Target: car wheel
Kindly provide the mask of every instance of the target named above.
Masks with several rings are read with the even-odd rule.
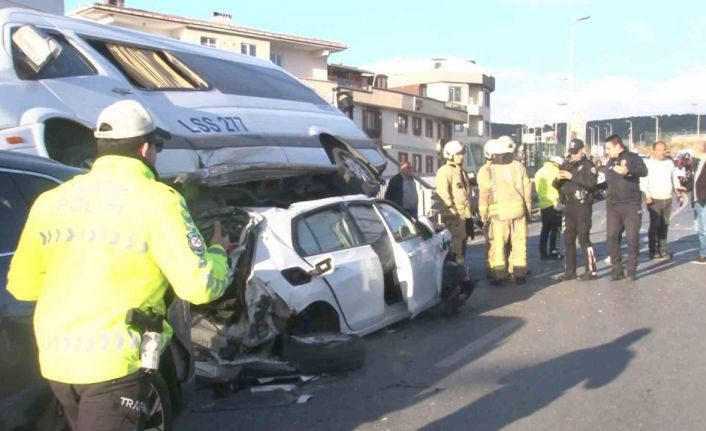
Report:
[[[352,370],[362,367],[365,360],[365,348],[362,337],[353,334],[333,333],[321,333],[302,336],[287,335],[283,336],[283,358],[303,373],[310,374],[331,373]]]
[[[146,398],[147,413],[143,429],[146,431],[167,431],[172,429],[173,421],[173,412],[172,405],[167,385],[162,376],[158,373],[147,373],[147,394]]]
[[[333,147],[331,150],[331,156],[334,162],[339,169],[339,176],[343,183],[346,193],[362,193],[368,196],[376,196],[380,189],[380,185],[377,173],[369,166],[345,149],[338,147]]]

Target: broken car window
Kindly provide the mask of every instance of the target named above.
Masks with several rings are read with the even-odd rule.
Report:
[[[96,71],[90,64],[71,44],[63,35],[53,31],[44,31],[50,36],[54,38],[61,46],[61,52],[58,57],[38,73],[35,73],[28,65],[25,55],[12,42],[12,53],[14,66],[19,79],[24,80],[36,80],[60,78],[80,76],[95,75]]]
[[[228,94],[264,98],[270,98],[303,102],[322,105],[326,104],[314,91],[281,70],[275,68],[265,67],[201,55],[179,52],[172,53],[186,65],[205,79],[210,85],[224,94]]]

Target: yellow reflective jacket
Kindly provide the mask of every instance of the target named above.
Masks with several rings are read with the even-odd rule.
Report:
[[[522,217],[528,217],[531,213],[531,183],[523,165],[514,160],[509,163],[486,163],[480,169],[478,175],[479,201],[479,214],[482,219],[493,218],[499,220],[512,220]]]
[[[449,161],[439,168],[436,175],[436,192],[442,204],[441,212],[442,218],[455,217],[459,217],[465,219],[471,218],[471,201],[472,191],[467,174],[463,169],[463,167]]]
[[[95,383],[122,377],[135,372],[140,368],[139,351],[140,335],[125,324],[126,313],[130,308],[152,309],[164,315],[166,311],[163,297],[169,284],[180,298],[195,303],[204,303],[217,299],[225,290],[227,279],[227,262],[224,249],[219,245],[206,248],[202,237],[195,227],[182,196],[171,188],[157,181],[151,170],[140,160],[116,156],[103,156],[96,161],[91,171],[41,195],[32,207],[9,270],[7,290],[19,300],[37,301],[34,317],[34,327],[39,349],[39,360],[43,376],[50,380],[73,384]],[[172,335],[171,327],[164,321],[165,340]]]
[[[553,183],[556,179],[560,170],[556,164],[551,162],[546,162],[541,169],[537,171],[534,178],[534,182],[538,197],[539,208],[542,209],[553,207],[559,202],[559,190],[553,186]]]

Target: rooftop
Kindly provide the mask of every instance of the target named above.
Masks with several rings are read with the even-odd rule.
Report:
[[[181,24],[186,26],[203,28],[222,32],[235,33],[252,37],[276,41],[308,45],[313,47],[329,49],[333,52],[343,51],[348,48],[346,44],[321,39],[304,37],[290,34],[270,32],[231,24],[223,22],[216,22],[196,19],[132,8],[115,6],[98,3],[90,5],[85,5],[70,13],[70,15],[95,19],[92,15],[96,12],[102,12],[106,14],[117,14]]]

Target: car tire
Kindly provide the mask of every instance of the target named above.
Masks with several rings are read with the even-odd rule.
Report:
[[[143,428],[145,431],[158,430],[168,431],[172,429],[174,418],[173,409],[168,387],[163,376],[159,373],[146,373],[147,391],[146,402],[148,415],[145,419],[145,424]]]
[[[365,347],[362,337],[353,334],[333,333],[329,332],[299,336],[287,335],[283,336],[283,353],[284,359],[294,366],[301,372],[307,374],[335,373],[357,369],[363,366],[365,359]]]
[[[331,147],[330,152],[331,158],[339,170],[338,178],[340,182],[339,186],[348,194],[357,194],[362,193],[368,196],[376,196],[380,189],[380,185],[377,173],[372,167],[365,163],[345,148],[337,147]]]

